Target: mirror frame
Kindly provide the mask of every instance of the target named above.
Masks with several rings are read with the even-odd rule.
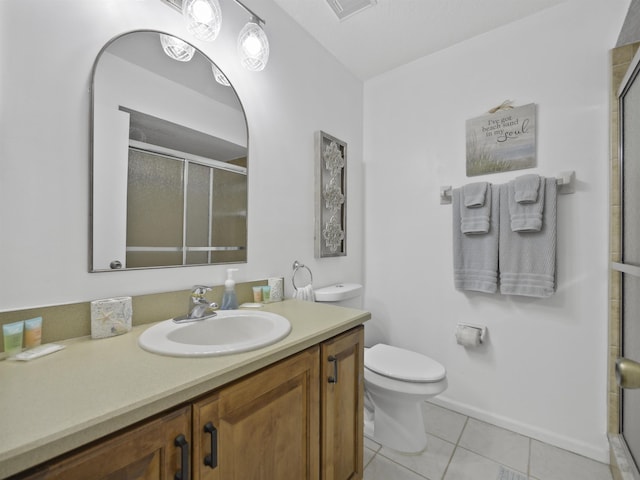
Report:
[[[220,67],[207,55],[201,50],[187,41],[170,33],[152,29],[141,29],[124,32],[113,37],[105,43],[96,56],[92,67],[90,79],[90,105],[89,114],[90,118],[89,147],[90,166],[89,173],[89,242],[88,257],[89,273],[128,271],[169,268],[195,267],[230,264],[247,263],[248,259],[248,212],[249,208],[248,201],[249,194],[248,189],[249,174],[250,142],[248,119],[244,105],[234,85],[230,83],[229,87],[234,93],[243,115],[246,134],[246,163],[247,199],[245,245],[245,257],[243,261],[172,265],[164,265],[140,267],[97,269],[94,263],[94,232],[95,228],[94,207],[95,157],[94,153],[95,149],[94,140],[96,131],[95,120],[95,78],[99,62],[106,50],[116,41],[128,35],[139,33],[152,33],[176,37],[191,46],[201,55],[226,76]],[[212,80],[215,80],[212,73]]]

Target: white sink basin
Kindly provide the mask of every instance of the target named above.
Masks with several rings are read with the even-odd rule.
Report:
[[[290,322],[283,316],[269,312],[241,310],[218,311],[216,316],[203,320],[186,323],[178,324],[171,320],[161,322],[144,331],[138,339],[138,344],[144,349],[154,353],[171,356],[194,357],[217,356],[244,352],[257,349],[274,343],[286,337],[291,331]]]

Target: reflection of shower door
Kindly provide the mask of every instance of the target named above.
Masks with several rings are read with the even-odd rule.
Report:
[[[638,74],[638,66],[637,62],[629,68],[634,73],[628,77],[626,85],[622,87],[619,104],[620,116],[620,154],[622,225],[621,224],[622,252],[621,262],[614,264],[613,268],[622,272],[621,311],[622,328],[621,349],[622,356],[635,361],[640,361],[640,188],[640,80],[636,81]],[[640,465],[640,388],[625,388],[621,393],[621,432],[630,453],[636,465]]]

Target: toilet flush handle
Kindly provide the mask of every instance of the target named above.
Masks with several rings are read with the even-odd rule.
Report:
[[[328,381],[328,383],[337,383],[338,381],[338,360],[336,356],[332,355],[328,357],[328,361],[333,363],[334,372],[334,376],[329,376]]]

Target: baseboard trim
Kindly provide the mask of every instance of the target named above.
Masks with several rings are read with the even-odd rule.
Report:
[[[441,395],[429,400],[435,404],[512,431],[589,458],[608,465],[610,462],[610,447],[605,434],[603,432],[603,441],[601,445],[593,445],[551,432],[550,431],[489,412],[464,403],[458,402],[447,398]]]

